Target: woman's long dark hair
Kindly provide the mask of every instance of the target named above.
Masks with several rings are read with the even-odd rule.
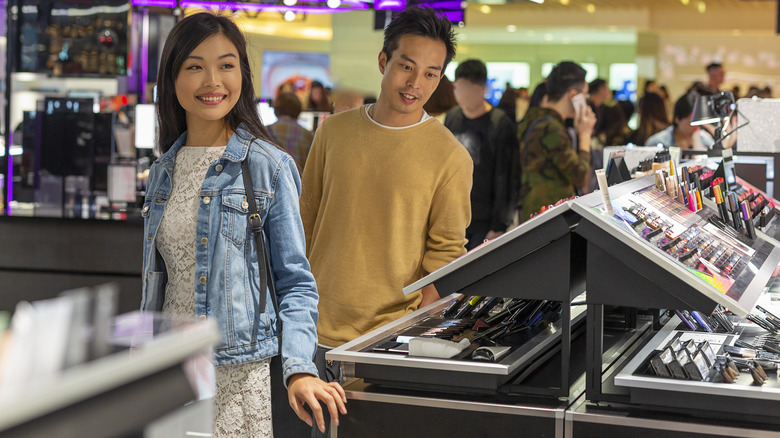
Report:
[[[242,80],[241,92],[237,103],[225,117],[223,121],[234,132],[241,123],[252,136],[273,143],[267,130],[261,121],[256,107],[251,70],[247,54],[246,41],[241,31],[229,18],[208,12],[203,12],[188,16],[177,23],[170,32],[166,40],[161,58],[157,80],[157,118],[159,125],[159,131],[157,145],[157,154],[164,154],[187,128],[185,112],[176,95],[175,82],[184,61],[194,49],[209,37],[219,34],[223,35],[233,43],[238,51]]]

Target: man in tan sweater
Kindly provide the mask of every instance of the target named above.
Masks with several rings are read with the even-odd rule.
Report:
[[[449,21],[428,9],[411,8],[403,12],[386,28],[384,46],[377,61],[382,75],[381,93],[376,103],[330,116],[317,130],[304,172],[301,209],[307,244],[307,252],[320,294],[318,333],[320,345],[336,347],[438,299],[437,291],[431,286],[407,296],[403,295],[402,288],[464,254],[465,232],[470,220],[470,196],[473,166],[470,155],[445,127],[424,112],[423,106],[436,88],[447,64],[455,54],[453,36]]]

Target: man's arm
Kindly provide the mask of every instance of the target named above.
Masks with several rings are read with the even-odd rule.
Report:
[[[427,272],[432,272],[450,262],[465,253],[465,231],[471,221],[471,213],[470,196],[472,184],[473,163],[467,151],[462,147],[453,152],[459,155],[456,159],[452,160],[449,165],[453,167],[448,180],[444,181],[433,196],[428,221],[428,230],[422,264],[422,271]]]
[[[306,162],[302,179],[302,192],[300,198],[300,211],[304,229],[307,251],[307,256],[310,256],[313,232],[320,206],[322,195],[322,190],[324,167],[324,162],[323,139],[322,130],[318,130],[314,137]]]

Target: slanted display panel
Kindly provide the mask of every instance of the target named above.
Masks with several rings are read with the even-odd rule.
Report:
[[[706,207],[694,213],[664,193],[655,189],[654,178],[650,176],[610,189],[611,200],[614,216],[605,214],[600,195],[584,197],[573,207],[587,220],[608,233],[615,240],[632,248],[637,255],[669,272],[687,286],[676,290],[673,286],[665,289],[673,295],[697,291],[716,303],[720,303],[743,316],[751,310],[780,259],[779,250],[760,236],[755,239],[749,239],[727,226],[717,218],[715,211]],[[594,244],[599,245],[597,241],[585,236]],[[683,301],[689,301],[686,297],[680,296]],[[625,260],[626,264],[637,264]]]

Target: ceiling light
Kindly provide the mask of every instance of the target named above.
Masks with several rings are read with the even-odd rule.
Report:
[[[544,40],[547,41],[552,41],[554,38],[552,34],[547,33],[547,34],[544,35]]]
[[[283,4],[287,6],[294,6],[297,2],[297,0],[283,0]]]
[[[571,0],[559,0],[561,4],[565,6],[569,5],[570,1]]]
[[[681,0],[681,3],[686,6],[689,5],[690,1],[691,0]]]
[[[544,2],[544,0],[529,0],[531,1],[538,4],[543,4]]]
[[[703,1],[699,1],[697,5],[698,11],[703,14],[706,12],[706,3]]]
[[[334,9],[339,7],[341,4],[341,0],[327,0],[327,6]]]
[[[482,5],[480,8],[480,12],[482,12],[484,14],[490,14],[491,12],[491,7],[488,5]]]
[[[596,8],[594,4],[590,3],[586,6],[586,8],[587,12],[591,14],[595,13]]]
[[[508,25],[507,27],[507,31],[510,32],[515,32],[517,31],[517,27],[514,25]]]
[[[290,22],[294,20],[295,18],[295,13],[291,11],[286,11],[283,16],[284,20]]]

